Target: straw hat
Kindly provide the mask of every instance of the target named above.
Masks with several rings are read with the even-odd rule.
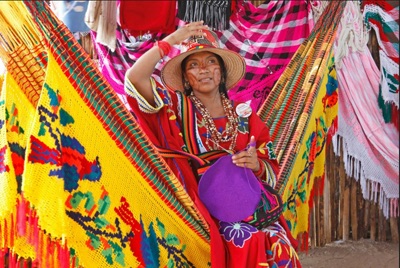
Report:
[[[183,91],[181,63],[185,58],[194,53],[206,51],[214,53],[220,56],[224,62],[227,73],[226,86],[228,90],[235,86],[244,76],[246,68],[246,64],[242,56],[236,52],[220,48],[217,34],[210,30],[203,30],[205,33],[204,37],[202,36],[194,36],[188,39],[188,42],[184,44],[183,52],[170,60],[165,64],[161,71],[161,79],[165,86],[170,89]]]

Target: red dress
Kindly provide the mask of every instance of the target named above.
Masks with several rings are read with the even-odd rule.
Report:
[[[251,267],[301,267],[294,246],[295,241],[292,237],[285,221],[282,216],[279,221],[261,231],[250,225],[243,222],[235,222],[231,223],[221,222],[213,218],[198,198],[196,177],[188,160],[184,158],[166,158],[166,162],[177,177],[182,183],[189,194],[210,226],[211,246],[211,259],[212,267],[246,268]],[[156,106],[152,107],[139,95],[130,82],[126,80],[125,85],[129,103],[138,122],[154,144],[160,148],[165,148],[175,151],[182,151],[200,155],[209,150],[206,145],[207,131],[201,115],[188,98],[178,91],[174,92],[168,91],[152,80],[155,94]],[[264,161],[270,181],[273,186],[275,182],[275,176],[279,167],[272,149],[268,129],[254,111],[248,118],[238,117],[238,133],[234,150],[236,152],[245,149],[249,142],[251,136],[255,136],[258,157]],[[213,119],[216,126],[222,133],[227,123],[227,117]],[[218,144],[226,149],[229,149],[230,141]]]

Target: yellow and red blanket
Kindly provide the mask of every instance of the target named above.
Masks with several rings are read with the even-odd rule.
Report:
[[[57,20],[43,2],[7,2],[1,4],[2,17],[13,16],[6,10],[25,12],[17,15],[30,21],[37,38],[28,44],[27,40],[35,35],[21,37],[10,31],[7,40],[10,48],[9,54],[16,51],[10,45],[20,42],[38,50],[41,57],[22,58],[17,62],[7,57],[7,71],[25,65],[25,77],[33,77],[37,68],[45,74],[42,81],[26,79],[31,85],[22,84],[23,79],[15,80],[15,73],[9,72],[5,77],[2,89],[0,136],[1,154],[0,181],[2,192],[0,207],[0,246],[2,259],[8,253],[9,262],[20,262],[20,257],[32,259],[40,267],[203,267],[209,263],[210,251],[208,230],[200,214],[178,181],[138,126],[135,120],[100,74],[97,68],[64,25]],[[10,23],[6,25],[10,29],[19,27]],[[38,98],[32,98],[29,92],[37,93]]]

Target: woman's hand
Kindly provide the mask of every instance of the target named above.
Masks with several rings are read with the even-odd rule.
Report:
[[[160,59],[162,56],[160,52],[159,47],[154,46],[145,53],[126,71],[126,76],[134,86],[141,96],[151,105],[155,106],[154,94],[150,80],[150,78],[154,71],[156,64],[159,63]],[[203,25],[203,21],[199,21],[186,24],[184,27],[181,27],[163,39],[163,41],[167,42],[171,45],[179,44],[187,39],[191,36],[195,35],[199,36],[203,36],[205,34],[201,31],[209,28],[207,26]]]
[[[162,40],[167,42],[171,45],[175,45],[179,44],[187,39],[191,36],[202,36],[205,34],[201,31],[208,29],[208,26],[207,26],[203,24],[205,22],[201,21],[196,21],[198,22],[193,22],[189,23],[184,26],[179,28],[175,31]]]
[[[260,165],[257,154],[255,146],[255,139],[253,135],[250,140],[250,145],[248,149],[232,156],[233,163],[241,167],[246,167],[250,169],[254,172],[255,172],[259,171],[260,167]]]

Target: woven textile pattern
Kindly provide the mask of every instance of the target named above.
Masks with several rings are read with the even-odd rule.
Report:
[[[314,195],[318,195],[322,189],[315,189],[319,184],[315,182],[324,178],[325,174],[325,165],[327,144],[330,140],[332,136],[332,132],[336,130],[338,105],[338,90],[333,55],[328,60],[327,68],[321,76],[321,85],[319,90],[310,93],[315,94],[315,103],[311,106],[307,112],[309,114],[307,122],[303,120],[299,125],[299,130],[301,130],[301,125],[306,123],[307,127],[304,131],[302,140],[299,144],[297,150],[297,155],[289,162],[293,161],[291,168],[283,162],[282,165],[287,169],[291,169],[288,182],[282,197],[288,202],[286,202],[284,215],[286,220],[290,223],[291,229],[294,236],[302,232],[308,232],[309,222],[301,215],[309,215],[310,204],[309,203],[314,197]],[[303,113],[302,119],[306,120]]]
[[[34,260],[38,266],[63,267],[71,266],[98,267],[163,267],[167,266],[202,267],[209,265],[209,239],[207,227],[180,184],[141,131],[131,115],[99,73],[65,26],[61,24],[43,2],[25,2],[44,38],[47,47],[45,77],[37,104],[31,114],[31,127],[25,130],[26,139],[25,164],[22,178],[20,204],[18,208],[18,217],[1,223],[2,245],[16,251],[13,243],[18,236],[25,237],[34,249]],[[10,161],[4,161],[11,173],[13,166]],[[7,145],[2,126],[2,145]],[[14,2],[9,5],[25,5],[21,2]],[[11,254],[10,262],[16,261]],[[25,96],[26,90],[20,93]]]
[[[232,99],[245,102],[252,99],[251,105],[254,110],[258,110],[261,105],[298,48],[305,39],[309,36],[312,26],[312,22],[308,18],[308,6],[306,1],[270,1],[257,7],[257,9],[249,0],[241,4],[238,12],[232,15],[229,29],[221,33],[221,42],[228,48],[241,54],[245,59],[247,64],[246,75],[240,84],[229,92]]]
[[[321,16],[310,35],[299,48],[259,111],[260,116],[270,128],[271,137],[274,142],[280,166],[279,180],[276,187],[282,194],[285,208],[284,214],[286,218],[294,236],[303,232],[308,232],[308,219],[300,215],[308,215],[309,207],[309,201],[313,196],[314,180],[324,176],[325,152],[326,145],[336,128],[338,96],[336,76],[332,48],[337,26],[336,23],[339,19],[343,10],[344,3],[332,1]]]
[[[375,31],[379,45],[379,54],[381,69],[381,79],[380,83],[381,89],[381,97],[383,98],[384,102],[394,104],[397,108],[397,113],[399,108],[399,80],[400,82],[399,73],[399,6],[394,7],[385,1],[363,1],[363,5],[364,11],[363,10],[364,21],[369,29],[373,29]],[[393,116],[398,118],[398,114]]]
[[[381,90],[380,86],[382,83],[381,74],[368,48],[364,33],[369,25],[363,26],[362,14],[358,2],[348,2],[338,30],[338,37],[335,42],[335,53],[342,55],[341,59],[336,58],[338,74],[338,82],[340,88],[338,130],[334,138],[334,148],[336,155],[341,154],[341,146],[343,150],[343,156],[346,173],[360,182],[361,187],[364,198],[379,203],[385,217],[398,217],[399,177],[398,165],[399,157],[399,134],[395,124],[387,124],[384,119],[378,105]],[[389,31],[386,38],[394,37],[394,33]],[[385,54],[383,50],[379,50],[381,56]],[[383,27],[389,30],[393,27]]]
[[[153,42],[150,40],[138,41],[140,40],[130,40],[126,32],[118,26],[116,30],[117,41],[115,51],[112,51],[102,44],[95,42],[97,34],[93,31],[91,31],[92,40],[99,57],[99,65],[102,73],[112,86],[115,91],[119,94],[124,94],[124,80],[125,72],[142,54],[153,46]]]
[[[36,106],[38,100],[45,76],[46,56],[46,50],[39,32],[30,17],[29,13],[23,5],[11,5],[3,0],[0,4],[1,9],[0,16],[0,31],[7,40],[0,47],[0,55],[7,66],[7,71],[11,73],[15,80],[33,105]],[[16,22],[15,18],[20,18]]]
[[[2,189],[0,196],[0,224],[3,232],[0,231],[0,235],[3,239],[0,242],[6,248],[13,248],[16,253],[21,257],[28,258],[35,258],[35,253],[34,248],[25,236],[12,236],[16,231],[16,225],[18,218],[18,214],[17,207],[21,200],[20,192],[21,194],[22,179],[27,140],[27,134],[30,128],[34,113],[34,107],[23,91],[9,73],[6,73],[1,98],[1,118],[3,119],[1,125],[1,135],[2,150],[6,157],[4,163],[6,167],[0,175],[0,189]],[[8,224],[9,232],[4,229]]]
[[[21,189],[27,139],[33,117],[35,107],[39,98],[45,75],[44,67],[46,66],[47,59],[46,51],[39,32],[22,2],[13,6],[3,0],[0,4],[0,31],[4,42],[0,47],[0,55],[7,68],[1,97],[4,110],[0,118],[5,131],[1,139],[6,158],[6,172],[0,175],[1,192],[0,211],[0,242],[2,246],[0,250],[0,261],[7,253],[11,264],[17,261],[16,256],[35,259],[35,250],[29,237],[16,235],[17,228],[17,222],[22,214],[17,213],[21,203]],[[27,231],[21,228],[17,233]],[[19,20],[15,20],[18,16]]]
[[[0,111],[1,115],[0,124],[0,185],[2,190],[0,197],[0,217],[1,223],[6,219],[10,219],[16,205],[17,184],[15,178],[15,173],[12,164],[11,156],[9,146],[7,143],[6,111],[5,99],[5,95],[4,82],[3,84],[0,102]]]
[[[399,195],[399,134],[393,124],[385,124],[377,105],[377,101],[379,90],[379,71],[368,49],[363,52],[354,52],[342,59],[343,67],[338,70],[338,77],[341,93],[339,100],[339,125],[337,135],[335,139],[335,153],[339,154],[340,137],[342,141],[346,173],[350,175],[355,173],[361,184],[363,195],[366,199],[378,202],[383,211],[384,217],[399,217],[398,201]],[[376,199],[380,192],[380,199]]]
[[[54,237],[61,238],[66,236],[70,247],[76,250],[81,264],[87,267],[94,259],[98,261],[96,266],[101,267],[116,265],[123,267],[146,265],[164,266],[169,259],[168,255],[171,250],[176,265],[185,263],[190,266],[204,258],[199,252],[206,254],[208,250],[207,240],[198,236],[189,223],[185,224],[186,219],[175,216],[174,209],[180,214],[183,209],[179,204],[173,204],[175,198],[164,186],[158,185],[150,170],[139,167],[139,161],[145,161],[146,149],[135,148],[137,163],[132,163],[109,136],[108,131],[76,92],[50,53],[46,79],[34,121],[35,125],[27,149],[27,164],[24,176],[23,192],[27,200],[36,207],[39,225]],[[197,249],[191,251],[185,241],[192,240]],[[110,128],[120,128],[111,124]],[[145,213],[145,211],[154,211],[154,213]]]

